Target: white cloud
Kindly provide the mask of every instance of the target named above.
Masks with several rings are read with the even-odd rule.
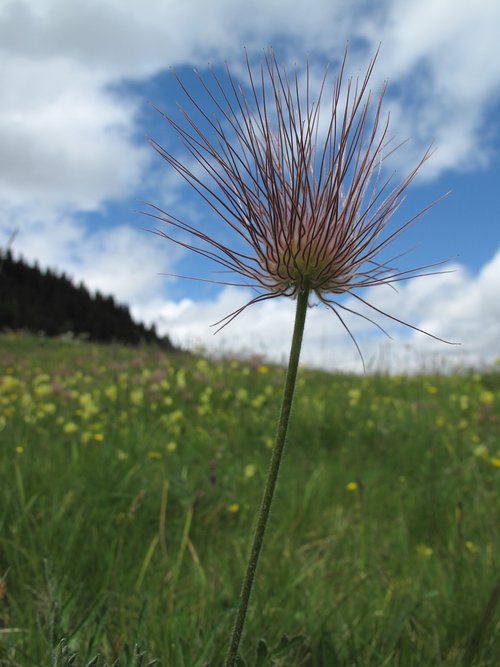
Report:
[[[22,256],[29,261],[38,260],[42,266],[57,267],[58,271],[63,271],[76,282],[83,281],[89,289],[115,296],[119,302],[128,304],[151,300],[164,289],[165,278],[159,274],[171,272],[181,252],[176,248],[171,248],[166,252],[165,247],[158,243],[153,235],[142,229],[124,225],[91,231],[80,221],[68,216],[46,216],[41,219],[33,219],[27,224],[19,224],[20,232],[13,245],[14,253],[19,255],[18,248],[22,248]],[[9,218],[4,223],[5,233],[8,228],[7,221],[15,227],[16,219]],[[2,227],[2,212],[0,208],[0,231]]]
[[[390,332],[394,340],[389,342],[376,328],[365,320],[340,312],[359,343],[368,369],[401,372],[429,369],[453,368],[493,363],[500,355],[500,302],[497,297],[500,280],[500,250],[476,277],[472,277],[458,264],[452,273],[413,279],[401,285],[398,292],[380,287],[369,290],[362,297],[377,308],[437,336],[453,342],[460,342],[460,346],[443,343],[394,323],[358,303],[352,297],[343,304],[377,321]],[[178,302],[163,301],[159,298],[136,305],[133,312],[149,323],[155,322],[161,332],[169,334],[175,343],[193,348],[202,346],[211,353],[262,354],[275,361],[282,362],[287,359],[294,316],[294,302],[286,299],[275,299],[252,306],[216,335],[211,325],[247,302],[253,296],[248,291],[228,287],[221,291],[217,299],[212,301],[196,301],[188,299]],[[320,306],[309,309],[301,362],[311,366],[346,371],[361,372],[362,365],[353,343],[334,314],[326,308]]]
[[[439,150],[425,168],[429,178],[448,168],[477,168],[488,159],[488,137],[484,136],[484,115],[488,105],[499,98],[500,60],[497,56],[500,4],[494,0],[478,0],[474,4],[453,0],[386,0],[380,3],[315,0],[295,3],[291,12],[288,0],[241,2],[218,0],[212,2],[151,0],[141,3],[105,0],[74,4],[61,0],[4,0],[0,5],[0,82],[4,95],[0,112],[0,148],[3,158],[0,168],[0,198],[13,202],[33,200],[39,204],[86,210],[97,208],[102,201],[137,191],[147,163],[144,146],[138,147],[132,139],[138,102],[110,90],[110,86],[127,80],[148,78],[175,64],[241,59],[242,45],[261,49],[271,43],[288,52],[286,58],[302,60],[304,51],[335,61],[350,37],[353,69],[363,65],[381,41],[382,49],[374,78],[388,77],[396,86],[391,102],[395,130],[400,138],[412,136],[414,152],[404,151],[405,164],[412,164],[433,139]],[[366,41],[361,50],[357,47],[359,38]]]
[[[135,303],[150,299],[150,295],[163,287],[164,279],[159,275],[170,270],[178,253],[174,250],[168,253],[155,242],[151,235],[144,231],[125,226],[99,232],[89,236],[84,254],[85,260],[77,267],[73,269],[90,289],[97,289],[105,293],[114,294],[120,302]]]
[[[361,31],[372,44],[383,42],[376,73],[389,78],[390,82],[402,87],[397,97],[391,101],[393,121],[400,137],[412,137],[415,141],[415,157],[420,154],[421,148],[432,141],[438,150],[426,166],[425,171],[428,178],[436,177],[446,169],[466,171],[484,166],[491,156],[490,141],[499,128],[485,129],[485,116],[490,106],[500,100],[500,65],[498,36],[500,29],[500,4],[494,0],[479,0],[473,3],[454,0],[409,0],[403,3],[390,0],[375,20],[365,22]],[[406,158],[415,158],[405,151]]]
[[[0,67],[0,87],[7,92],[0,108],[0,199],[14,206],[30,207],[53,212],[69,208],[73,210],[96,210],[106,198],[126,197],[131,189],[135,190],[149,154],[146,148],[135,146],[131,140],[134,123],[135,105],[129,100],[121,98],[101,88],[88,71],[65,60],[45,61],[29,61],[19,57],[10,59],[9,67]]]
[[[386,0],[380,3],[315,0],[295,3],[291,12],[288,0],[238,2],[221,0],[208,3],[197,0],[150,0],[141,4],[116,0],[93,0],[75,4],[60,0],[4,0],[0,5],[0,84],[4,93],[0,113],[0,198],[12,203],[31,201],[57,209],[94,210],[106,199],[122,197],[141,188],[141,178],[148,162],[144,147],[133,142],[137,101],[109,89],[127,80],[143,80],[179,63],[203,64],[207,61],[241,60],[242,45],[260,49],[273,42],[291,60],[302,60],[305,50],[326,60],[336,60],[350,37],[352,68],[362,67],[381,41],[382,49],[374,80],[387,76],[396,85],[391,103],[395,130],[400,138],[412,137],[414,151],[399,154],[411,165],[433,139],[439,150],[425,168],[429,178],[448,168],[469,169],[484,165],[489,155],[483,122],[486,108],[499,97],[500,60],[497,56],[500,4],[494,0],[479,0],[473,4],[454,0]]]
[[[88,0],[84,3],[69,3],[65,0],[4,0],[0,41],[5,49],[39,59],[49,59],[63,55],[101,75],[115,77],[147,77],[172,64],[189,63],[203,64],[210,58],[221,60],[235,54],[240,57],[243,44],[260,48],[268,46],[270,39],[293,39],[310,47],[332,50],[332,35],[335,28],[335,43],[341,51],[352,27],[352,11],[360,4],[343,1],[310,0],[295,3],[291,12],[289,0],[253,0],[243,3],[232,0],[213,0],[209,3],[198,0],[146,0],[140,3],[120,0]]]

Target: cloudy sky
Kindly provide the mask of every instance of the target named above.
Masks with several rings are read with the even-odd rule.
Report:
[[[500,49],[500,3],[496,0],[312,0],[306,2],[283,0],[142,0],[0,0],[0,247],[12,242],[13,253],[60,270],[131,306],[133,314],[185,346],[263,354],[280,361],[286,356],[295,304],[283,298],[256,305],[215,336],[210,325],[254,296],[246,290],[165,277],[169,273],[212,277],[209,266],[199,264],[182,249],[147,232],[150,222],[139,213],[149,201],[196,225],[205,225],[206,212],[147,143],[150,136],[174,151],[176,138],[151,105],[172,113],[179,94],[171,68],[191,87],[194,68],[206,75],[209,62],[216,72],[227,62],[235,72],[241,72],[244,46],[253,59],[271,45],[283,63],[303,65],[307,53],[313,74],[320,73],[328,62],[334,71],[349,41],[349,73],[361,73],[381,43],[371,86],[376,92],[386,79],[390,82],[385,104],[396,142],[409,139],[393,158],[402,178],[432,142],[435,152],[409,190],[398,216],[399,224],[447,192],[452,191],[398,242],[397,251],[412,250],[399,261],[403,269],[448,259],[450,273],[407,281],[397,289],[377,287],[361,295],[376,307],[459,346],[444,345],[380,316],[375,319],[391,333],[391,341],[362,318],[345,318],[361,346],[368,369],[407,370],[465,364],[492,364],[500,355]],[[310,365],[359,371],[362,365],[353,344],[333,313],[317,306],[308,312],[303,360]],[[343,304],[353,308],[356,301],[350,296]]]

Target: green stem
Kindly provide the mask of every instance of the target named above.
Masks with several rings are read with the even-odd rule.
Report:
[[[305,288],[298,294],[294,329],[287,372],[286,376],[278,427],[267,479],[263,495],[246,572],[242,586],[239,603],[226,660],[225,667],[233,667],[237,664],[238,652],[259,558],[262,547],[285,445],[295,386],[307,309],[309,289]]]

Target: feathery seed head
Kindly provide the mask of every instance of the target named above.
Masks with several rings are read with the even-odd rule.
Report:
[[[341,318],[337,308],[345,308],[331,297],[348,292],[365,303],[353,289],[398,282],[423,273],[421,268],[400,272],[378,257],[387,246],[425,211],[388,234],[386,228],[412,179],[429,155],[428,150],[416,167],[397,185],[381,174],[388,141],[388,117],[382,120],[381,109],[386,86],[375,99],[367,87],[377,56],[371,61],[362,80],[344,79],[346,55],[333,82],[327,69],[314,101],[309,63],[302,77],[296,69],[290,76],[271,48],[264,56],[256,73],[246,56],[247,81],[245,86],[226,69],[222,77],[212,71],[211,78],[198,77],[204,94],[198,101],[179,78],[190,111],[180,106],[182,121],[161,114],[176,132],[197,166],[196,170],[154,141],[151,145],[186,182],[191,185],[225,225],[233,231],[238,241],[232,248],[198,228],[154,206],[150,215],[168,224],[171,230],[155,232],[217,263],[243,282],[220,282],[256,287],[260,294],[219,322],[225,325],[250,304],[282,295],[294,297],[302,289],[312,292]],[[207,101],[215,108],[215,116],[206,110]]]

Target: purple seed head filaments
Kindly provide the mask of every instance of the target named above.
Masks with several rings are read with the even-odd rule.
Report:
[[[313,98],[311,69],[308,62],[302,75],[295,69],[291,75],[279,62],[271,49],[264,56],[257,71],[252,68],[247,55],[245,85],[227,69],[221,77],[213,71],[208,77],[198,76],[202,94],[198,100],[178,78],[188,105],[180,108],[181,120],[162,114],[180,138],[191,157],[183,161],[153,140],[153,148],[192,186],[225,225],[234,232],[235,243],[230,246],[217,237],[152,205],[149,215],[167,223],[170,229],[156,229],[158,234],[217,263],[231,278],[214,282],[257,288],[257,297],[215,323],[223,327],[252,303],[281,296],[295,297],[304,288],[333,310],[347,330],[339,310],[355,312],[338,302],[335,297],[348,292],[363,304],[380,312],[352,290],[405,280],[425,273],[429,266],[401,271],[392,266],[393,260],[380,259],[387,246],[428,209],[389,232],[387,225],[403,200],[405,191],[429,156],[429,149],[411,172],[396,184],[382,169],[385,158],[396,149],[388,150],[389,117],[382,117],[381,109],[386,86],[375,99],[368,87],[376,57],[371,61],[362,80],[345,79],[346,55],[334,80],[327,69]],[[382,313],[399,323],[399,318]]]

